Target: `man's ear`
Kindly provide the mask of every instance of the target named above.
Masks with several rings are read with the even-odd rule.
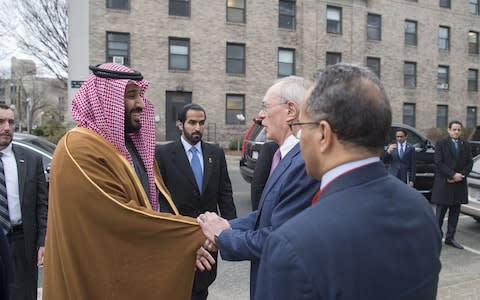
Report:
[[[319,136],[318,135],[319,143],[319,148],[320,152],[324,152],[329,150],[333,146],[334,138],[331,126],[330,125],[327,121],[323,120],[322,120],[318,126]]]
[[[288,101],[287,103],[288,111],[289,116],[293,116],[293,119],[297,119],[299,114],[299,109],[296,103],[292,101]]]

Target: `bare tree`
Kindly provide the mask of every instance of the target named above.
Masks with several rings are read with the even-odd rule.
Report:
[[[68,26],[67,7],[66,0],[17,0],[4,3],[1,7],[0,27],[9,30],[2,30],[2,33],[7,35],[14,40],[23,51],[39,60],[46,68],[66,85],[66,80],[68,69],[68,40],[67,36],[68,30]]]

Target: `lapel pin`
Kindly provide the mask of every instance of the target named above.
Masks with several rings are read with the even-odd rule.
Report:
[[[24,160],[22,159],[19,160],[20,163],[24,163]]]
[[[209,163],[212,163],[212,158],[210,156],[208,159]]]

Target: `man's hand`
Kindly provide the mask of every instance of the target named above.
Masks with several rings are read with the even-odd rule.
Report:
[[[409,183],[408,183],[410,187],[414,187],[414,182],[413,181],[409,181]]]
[[[216,214],[211,212],[207,212],[200,215],[197,220],[204,234],[209,241],[215,244],[215,234],[222,231],[228,229],[232,229],[228,221],[220,217]]]
[[[196,256],[196,268],[203,272],[203,271],[210,270],[212,269],[212,265],[214,265],[215,261],[211,254],[205,249],[204,249],[202,245],[197,251]]]
[[[455,173],[452,178],[453,182],[459,182],[463,180],[464,179],[464,175],[463,175],[460,173]]]
[[[45,251],[45,247],[40,247],[38,250],[37,261],[37,265],[38,267],[43,266],[44,260]]]
[[[387,151],[390,155],[397,147],[397,144],[390,144],[387,149]]]

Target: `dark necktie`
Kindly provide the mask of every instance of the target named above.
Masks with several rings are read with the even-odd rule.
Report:
[[[404,144],[402,144],[404,143],[400,144],[400,158],[402,158],[404,153]]]
[[[2,158],[3,154],[4,153],[0,152],[0,225],[4,230],[8,232],[11,226],[8,207],[6,184],[4,171],[4,167]]]
[[[191,147],[189,151],[190,151],[192,155],[191,164],[192,170],[194,174],[197,184],[199,188],[200,192],[202,192],[203,176],[203,174],[201,166],[200,161],[197,154],[198,150],[194,147]]]
[[[274,170],[278,165],[281,159],[281,154],[280,149],[277,149],[277,150],[274,154],[271,166],[270,175],[272,174]]]

